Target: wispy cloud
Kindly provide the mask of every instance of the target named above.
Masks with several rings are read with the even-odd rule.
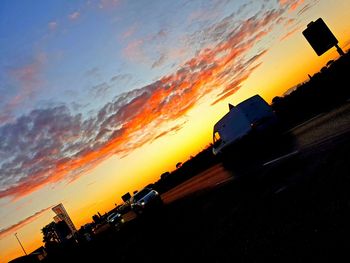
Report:
[[[53,207],[51,206],[50,206],[26,218],[15,224],[5,228],[1,229],[0,230],[0,239],[1,239],[9,235],[14,233],[26,225],[36,220],[37,219],[47,211],[51,209]]]
[[[293,11],[297,9],[297,8],[303,4],[304,0],[279,0],[279,4],[282,6],[287,6],[289,9],[289,11]]]
[[[184,126],[187,122],[187,121],[182,122],[184,123],[178,124],[172,127],[167,130],[165,130],[160,133],[153,138],[153,140],[156,140],[167,135],[175,133],[183,128]]]
[[[291,4],[290,9],[294,11],[295,10],[301,5],[303,4],[304,0],[296,0],[298,1],[293,1],[295,2]]]
[[[52,31],[56,30],[56,29],[58,25],[58,23],[56,21],[52,21],[48,23],[48,28]]]
[[[68,15],[70,16],[68,16],[70,20],[77,20],[80,16],[80,12],[76,11],[70,14]]]
[[[162,66],[165,62],[167,58],[167,56],[164,52],[163,54],[160,54],[159,58],[154,62],[153,63],[151,67],[154,68],[156,68]]]
[[[158,31],[138,39],[134,39],[127,43],[126,47],[122,51],[123,56],[132,62],[137,63],[147,63],[151,61],[151,55],[150,53],[154,52],[154,47],[151,45],[155,43],[159,44],[166,38],[168,34],[165,29],[161,29]],[[122,36],[128,36],[133,34],[133,28],[129,28]],[[162,60],[164,63],[166,55],[164,51],[158,56],[160,57],[156,60]],[[161,63],[156,61],[152,67],[156,67],[156,65]],[[148,47],[152,46],[152,48]]]
[[[123,33],[121,38],[124,39],[124,40],[129,38],[134,35],[138,28],[136,24],[135,24],[131,26]]]
[[[90,89],[90,94],[95,98],[103,98],[108,94],[112,87],[105,82],[104,82],[95,86]]]
[[[115,7],[119,5],[121,1],[122,0],[100,0],[98,4],[98,7],[101,9],[110,9]]]
[[[301,30],[301,26],[297,27],[288,32],[280,38],[280,42],[281,41],[285,40],[290,37],[297,32],[299,32]]]
[[[72,114],[66,105],[62,105],[50,108],[37,109],[9,124],[0,127],[0,156],[0,198],[19,198],[50,184],[62,181],[72,182],[112,155],[124,156],[148,143],[181,129],[187,112],[195,106],[203,98],[209,94],[218,94],[213,103],[217,103],[231,95],[239,89],[242,84],[261,63],[261,59],[268,50],[266,49],[257,54],[252,54],[251,50],[264,37],[270,32],[271,28],[281,16],[283,12],[278,9],[255,14],[233,28],[226,18],[219,22],[220,26],[215,25],[207,29],[209,37],[216,36],[215,45],[204,47],[194,56],[181,65],[176,71],[144,87],[120,94],[111,102],[102,107],[97,114],[86,119],[80,114]],[[129,49],[130,55],[135,55],[142,42],[135,42]],[[115,81],[122,76],[117,75]],[[95,90],[103,89],[103,85]]]
[[[306,12],[318,3],[321,0],[311,0],[311,1],[307,3],[304,7],[299,10],[297,14],[300,15],[304,14]]]
[[[132,81],[132,75],[130,74],[118,74],[114,76],[113,76],[110,81],[113,82],[123,82],[123,83],[125,82],[126,83],[130,81],[131,79]]]
[[[148,61],[148,57],[147,57],[143,48],[144,42],[144,40],[142,39],[137,39],[128,43],[127,45],[123,50],[123,55],[129,60],[133,62],[139,63],[140,62],[144,62]]]
[[[9,69],[8,72],[9,77],[13,80],[18,88],[17,94],[11,98],[9,100],[2,109],[0,116],[0,125],[9,121],[13,121],[13,111],[19,106],[25,102],[33,98],[42,85],[42,80],[40,76],[44,65],[47,61],[47,57],[45,53],[40,53],[29,63],[16,67]]]

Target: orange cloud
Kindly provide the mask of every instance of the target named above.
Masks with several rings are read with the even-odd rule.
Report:
[[[299,7],[304,1],[305,0],[297,0],[299,1],[295,1],[295,2],[291,4],[290,9],[291,10],[293,11]]]
[[[51,209],[54,206],[50,206],[28,217],[13,225],[6,228],[0,229],[0,239],[1,239],[11,234],[20,229],[26,225],[32,222],[38,218],[42,215],[47,211]]]
[[[36,110],[18,120],[5,128],[0,127],[0,137],[5,139],[0,142],[0,151],[9,153],[0,162],[0,174],[7,174],[6,179],[0,177],[0,198],[8,197],[19,198],[41,188],[46,185],[61,181],[72,182],[107,158],[114,154],[125,155],[140,147],[172,132],[178,131],[183,126],[175,124],[169,130],[169,124],[184,117],[186,113],[196,105],[199,100],[213,92],[219,95],[213,103],[217,103],[237,91],[254,70],[261,64],[260,59],[267,51],[267,49],[256,55],[250,53],[253,47],[271,30],[271,26],[281,17],[282,12],[278,10],[272,10],[252,17],[243,22],[239,27],[232,28],[225,22],[227,32],[223,32],[223,26],[219,27],[221,37],[217,44],[203,49],[194,57],[186,62],[176,71],[145,87],[121,94],[111,103],[106,104],[96,116],[85,119],[80,115],[72,115],[66,106],[59,106],[52,108]],[[137,50],[142,42],[135,42],[128,51]],[[212,35],[220,36],[210,28]],[[10,146],[17,145],[16,149]]]
[[[305,0],[293,0],[291,1],[287,0],[279,0],[279,3],[282,7],[287,6],[291,12],[292,11],[293,11],[299,7],[304,1]]]

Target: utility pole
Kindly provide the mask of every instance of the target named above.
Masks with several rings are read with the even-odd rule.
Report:
[[[14,234],[20,245],[22,249],[25,254],[26,256],[27,254],[19,239],[17,236],[17,233]]]

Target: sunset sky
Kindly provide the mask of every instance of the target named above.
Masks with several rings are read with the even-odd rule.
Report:
[[[52,206],[62,202],[77,227],[91,221],[92,214],[105,212],[122,203],[121,196],[157,180],[163,172],[174,170],[177,162],[183,162],[203,149],[211,142],[213,125],[228,111],[228,103],[235,104],[258,93],[270,103],[273,97],[282,95],[288,89],[308,79],[308,74],[316,74],[329,60],[339,57],[335,49],[318,57],[301,33],[310,22],[322,17],[338,39],[340,47],[347,51],[350,46],[350,1],[304,0],[275,0],[253,1],[214,0],[210,1],[136,0],[36,1],[3,0],[0,4],[0,245],[0,263],[24,254],[13,233],[17,233],[25,249],[30,252],[42,245],[41,228],[53,220]]]

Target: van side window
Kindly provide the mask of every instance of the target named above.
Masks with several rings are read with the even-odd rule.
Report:
[[[218,131],[217,130],[214,134],[213,139],[214,143],[214,147],[218,147],[221,143],[222,140],[221,139],[220,135]]]

